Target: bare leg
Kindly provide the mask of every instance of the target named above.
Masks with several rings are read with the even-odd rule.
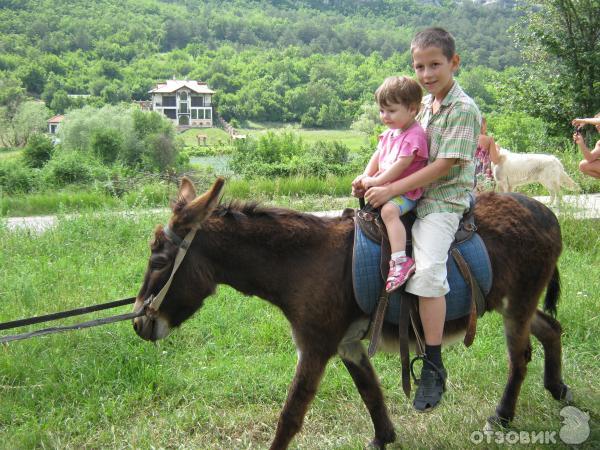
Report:
[[[600,158],[592,162],[589,162],[585,159],[580,162],[579,166],[579,170],[583,173],[589,176],[596,178],[600,178]]]
[[[381,209],[381,216],[383,221],[386,226],[391,249],[392,253],[405,250],[406,246],[406,232],[400,218],[400,213],[398,207],[393,204],[388,202]]]
[[[425,336],[426,345],[439,345],[442,343],[442,339],[446,313],[446,304],[445,297],[419,297],[419,311]]]

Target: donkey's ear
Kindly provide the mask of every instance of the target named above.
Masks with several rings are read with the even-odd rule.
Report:
[[[184,176],[181,181],[179,190],[178,197],[184,199],[188,203],[192,202],[197,196],[195,188],[191,180]]]
[[[198,226],[210,215],[217,206],[219,202],[222,189],[223,189],[225,180],[221,177],[219,177],[208,191],[195,199],[185,207],[185,215],[191,219],[191,224]]]

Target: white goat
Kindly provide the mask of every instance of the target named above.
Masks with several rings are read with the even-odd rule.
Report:
[[[558,207],[561,200],[561,185],[571,190],[580,190],[579,186],[573,181],[565,171],[563,166],[559,159],[552,155],[528,153],[513,153],[506,149],[497,146],[499,155],[499,164],[492,164],[492,171],[498,187],[501,192],[511,192],[515,187],[531,183],[538,182],[544,186],[550,193],[550,203]]]

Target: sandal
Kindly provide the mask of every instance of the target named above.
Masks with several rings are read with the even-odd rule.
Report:
[[[386,283],[386,292],[390,293],[394,291],[404,284],[415,271],[415,262],[412,258],[408,257],[402,260],[390,260],[390,266],[388,276]]]

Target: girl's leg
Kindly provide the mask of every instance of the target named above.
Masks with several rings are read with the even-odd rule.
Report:
[[[391,252],[394,253],[401,251],[405,251],[406,243],[406,231],[400,219],[400,212],[398,208],[395,204],[388,202],[381,207],[381,216],[384,223],[386,225],[388,237],[390,242]]]

